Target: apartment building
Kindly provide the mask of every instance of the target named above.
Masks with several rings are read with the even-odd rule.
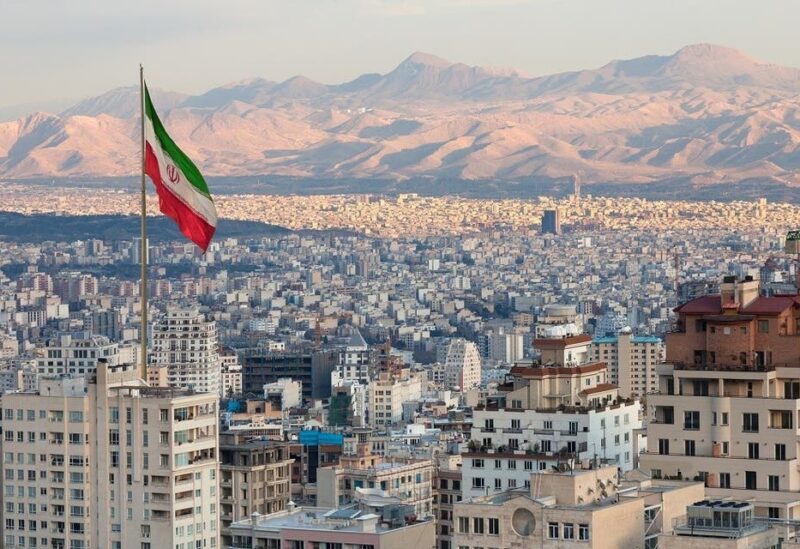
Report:
[[[678,307],[677,330],[667,336],[666,364],[658,368],[659,393],[647,396],[652,420],[648,426],[647,452],[642,457],[642,468],[651,471],[654,477],[673,477],[705,480],[708,496],[717,499],[727,498],[752,502],[756,516],[786,519],[800,519],[800,471],[798,467],[798,423],[800,419],[800,299],[796,296],[761,297],[755,280],[726,277],[720,287],[720,294],[700,297]]]
[[[46,341],[44,347],[37,349],[38,356],[36,362],[39,374],[51,376],[62,375],[84,375],[94,373],[99,360],[104,360],[108,364],[113,366],[120,363],[120,352],[118,343],[113,343],[105,336],[82,333],[62,334]]]
[[[352,333],[345,346],[337,351],[336,364],[331,374],[331,386],[341,385],[346,382],[356,382],[365,386],[370,380],[374,362],[373,352],[369,347],[358,329],[354,328]]]
[[[173,387],[188,388],[201,392],[212,393],[222,396],[221,363],[218,351],[218,341],[215,322],[206,320],[204,315],[195,307],[189,308],[170,308],[162,319],[157,322],[153,328],[152,346],[150,368],[166,368],[169,385]]]
[[[398,423],[403,419],[403,402],[420,399],[422,392],[422,380],[408,369],[402,369],[397,371],[380,371],[376,379],[370,382],[367,389],[367,407],[368,423],[372,426],[381,427],[389,427]]]
[[[232,545],[232,536],[229,530],[231,523],[249,518],[254,513],[266,515],[285,510],[290,502],[291,494],[291,466],[294,460],[289,457],[289,443],[254,439],[233,433],[220,433],[220,513],[222,545],[226,547]]]
[[[634,336],[631,329],[626,327],[615,336],[595,337],[592,341],[590,347],[590,360],[606,363],[609,372],[610,382],[618,385],[622,397],[642,397],[657,390],[656,366],[664,362],[665,354],[664,342],[660,338],[652,336]]]
[[[481,357],[478,348],[474,343],[461,338],[454,338],[449,341],[444,359],[444,382],[447,387],[458,387],[463,391],[467,391],[481,384]]]
[[[219,352],[221,371],[221,397],[226,398],[235,395],[242,395],[242,367],[239,361],[238,356],[232,349],[225,349]]]
[[[2,396],[3,541],[5,547],[47,547],[63,549],[176,547],[180,549],[218,546],[217,444],[218,400],[217,394],[200,394],[169,388],[152,388],[145,385],[134,366],[108,366],[100,362],[94,377],[72,376],[42,379],[38,393],[12,393]]]
[[[586,548],[651,548],[662,531],[671,531],[671,522],[667,521],[661,531],[662,524],[654,521],[661,511],[670,518],[685,511],[687,505],[703,495],[702,483],[655,483],[651,481],[629,483],[620,478],[616,467],[602,467],[594,469],[574,469],[561,472],[547,471],[531,474],[527,487],[481,497],[466,498],[454,506],[453,547],[539,547],[547,549]]]
[[[432,459],[388,459],[372,453],[368,443],[353,443],[347,447],[336,465],[320,466],[317,470],[317,505],[325,507],[335,507],[355,502],[358,492],[375,491],[381,496],[396,498],[400,503],[412,506],[417,517],[429,517],[433,514],[434,466]]]
[[[461,487],[462,475],[460,468],[461,457],[457,455],[441,455],[436,458],[436,466],[434,505],[434,514],[437,526],[436,537],[436,548],[441,549],[452,549],[453,521],[453,515],[454,505],[462,500],[463,496]]]

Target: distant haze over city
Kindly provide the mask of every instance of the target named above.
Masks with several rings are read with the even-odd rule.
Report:
[[[667,56],[652,55],[608,63],[600,68],[532,78],[514,70],[470,66],[425,53],[415,52],[386,74],[368,73],[342,84],[325,85],[300,75],[278,83],[258,78],[233,83],[193,96],[160,89],[153,98],[173,136],[209,176],[245,176],[274,175],[302,178],[356,178],[377,179],[440,178],[512,181],[528,178],[555,179],[576,176],[584,183],[652,183],[680,177],[696,185],[754,181],[793,185],[799,181],[794,172],[800,162],[798,108],[800,70],[763,63],[742,52],[717,45],[695,43]],[[13,179],[62,177],[85,178],[133,175],[138,167],[138,88],[118,88],[70,106],[58,114],[37,113],[0,124],[0,176]]]

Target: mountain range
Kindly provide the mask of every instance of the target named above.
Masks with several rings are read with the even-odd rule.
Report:
[[[533,177],[558,178],[576,175],[584,182],[648,183],[680,176],[701,184],[764,178],[790,184],[800,184],[796,171],[800,165],[800,69],[761,63],[736,50],[708,44],[690,45],[671,55],[613,61],[597,69],[533,77],[514,70],[476,67],[448,61],[426,53],[414,53],[388,74],[366,74],[344,84],[326,85],[300,75],[279,83],[259,78],[230,84],[194,96],[154,89],[153,100],[172,136],[208,176],[275,175],[322,178],[438,178],[514,180]],[[58,114],[38,113],[0,124],[0,177],[13,178],[128,176],[136,173],[139,165],[138,88],[120,88],[77,103]]]

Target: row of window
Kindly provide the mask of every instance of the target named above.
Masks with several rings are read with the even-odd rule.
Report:
[[[466,534],[472,533],[475,534],[486,534],[496,536],[500,536],[500,521],[496,518],[490,518],[486,519],[482,517],[458,517],[458,532]]]
[[[576,539],[576,528],[574,523],[568,523],[548,522],[548,539]],[[589,541],[589,524],[577,524],[577,539],[580,541]]]

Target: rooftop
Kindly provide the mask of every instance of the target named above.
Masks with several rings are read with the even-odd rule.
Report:
[[[338,532],[378,534],[416,525],[427,521],[403,521],[402,523],[383,521],[380,515],[360,510],[356,505],[337,508],[309,507],[299,507],[263,516],[255,513],[249,518],[231,524],[231,529],[253,529],[277,533],[281,530],[287,529],[296,530],[312,530],[321,531],[334,530]]]

